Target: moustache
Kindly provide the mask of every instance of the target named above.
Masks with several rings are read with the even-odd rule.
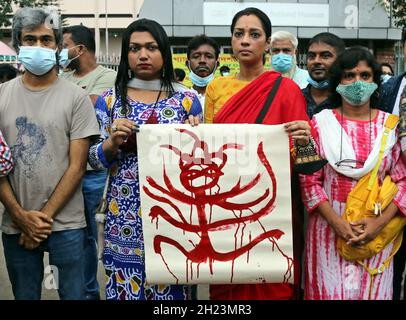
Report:
[[[197,71],[206,71],[210,72],[210,68],[206,66],[199,66],[201,67],[197,67],[196,70]]]
[[[315,67],[310,69],[311,72],[316,71],[328,71],[324,68],[319,67]]]

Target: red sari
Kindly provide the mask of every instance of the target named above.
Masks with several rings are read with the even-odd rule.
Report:
[[[300,292],[300,281],[301,277],[300,264],[303,245],[303,223],[301,222],[300,207],[300,193],[296,175],[292,179],[292,213],[293,235],[294,267],[294,285],[287,283],[249,284],[223,285],[210,285],[210,299],[215,300],[279,300],[298,299]],[[254,123],[263,106],[268,95],[275,81],[281,75],[276,72],[266,72],[246,86],[236,94],[229,99],[214,118],[214,123]],[[287,78],[283,78],[277,93],[269,110],[262,123],[272,125],[280,124],[296,120],[304,120],[309,121],[306,111],[306,103],[299,87],[291,80]]]

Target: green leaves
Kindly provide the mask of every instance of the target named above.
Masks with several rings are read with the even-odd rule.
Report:
[[[32,7],[36,6],[41,7],[46,6],[53,5],[57,6],[57,1],[53,0],[4,0],[0,1],[0,29],[11,25],[12,14],[13,12],[13,6],[11,5],[15,5],[19,7],[26,7],[28,6]]]
[[[403,0],[392,0],[392,15],[394,19],[394,22],[397,27],[401,27],[406,28],[406,2]]]
[[[405,28],[406,26],[406,4],[405,0],[377,0],[376,5],[374,6],[378,5],[385,9],[385,10],[392,19],[395,26],[401,28]]]

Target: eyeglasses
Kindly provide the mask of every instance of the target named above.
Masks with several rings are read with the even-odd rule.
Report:
[[[336,166],[339,167],[348,167],[354,169],[356,169],[361,167],[365,164],[363,163],[365,162],[353,159],[344,159],[335,163]]]

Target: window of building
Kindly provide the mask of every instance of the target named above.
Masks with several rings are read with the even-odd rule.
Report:
[[[231,46],[222,46],[221,49],[221,53],[226,54],[231,54],[233,53],[232,48]]]
[[[183,54],[187,53],[187,46],[171,46],[172,54]]]

